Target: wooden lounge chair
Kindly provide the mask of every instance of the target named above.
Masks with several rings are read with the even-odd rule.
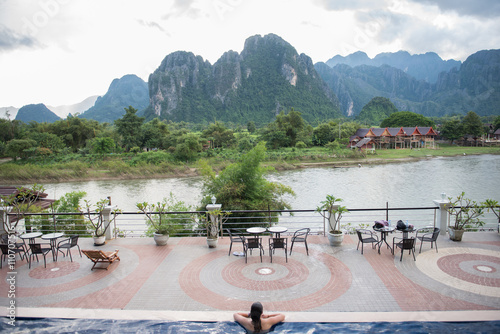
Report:
[[[107,263],[109,264],[105,267],[96,267],[96,269],[106,269],[107,271],[108,266],[116,260],[120,260],[120,259],[117,254],[118,254],[118,249],[113,252],[109,251],[107,252],[99,250],[82,250],[82,251],[94,264],[91,270],[93,270],[95,266],[99,263]]]

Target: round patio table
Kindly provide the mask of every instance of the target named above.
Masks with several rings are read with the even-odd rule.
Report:
[[[275,237],[280,238],[280,234],[286,232],[287,230],[287,228],[286,227],[278,226],[275,226],[268,228],[268,231],[275,234]]]
[[[35,239],[43,235],[42,234],[41,232],[29,232],[31,233],[26,233],[19,236],[24,242],[24,240],[28,240],[29,243],[34,243]]]
[[[57,239],[63,236],[65,234],[63,233],[47,233],[49,234],[45,234],[40,237],[44,240],[48,240],[50,241],[51,251],[52,249],[53,260],[56,261],[56,249]]]
[[[379,247],[378,251],[380,255],[380,249],[383,242],[385,242],[388,248],[391,249],[391,254],[392,252],[392,248],[388,243],[386,239],[387,238],[387,234],[394,232],[396,228],[392,226],[385,226],[387,227],[379,228],[372,228],[376,231],[381,233],[381,238],[379,242],[378,243]]]
[[[258,227],[250,227],[252,228],[247,228],[246,231],[251,234],[252,234],[256,237],[258,237],[259,234],[266,232],[266,228]]]

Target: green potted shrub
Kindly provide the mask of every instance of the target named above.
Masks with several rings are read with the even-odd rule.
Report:
[[[116,220],[116,214],[122,211],[114,207],[109,206],[109,199],[100,199],[94,206],[89,200],[84,200],[85,203],[83,215],[87,217],[89,222],[92,227],[93,231],[94,245],[103,245],[105,242],[105,236],[106,232],[111,224]],[[108,214],[110,215],[109,222],[105,219]],[[105,211],[109,210],[109,213]]]
[[[340,246],[343,241],[344,234],[341,228],[340,222],[341,222],[342,215],[349,212],[346,207],[336,203],[344,201],[340,198],[337,198],[332,195],[327,195],[325,200],[321,202],[321,205],[317,207],[316,211],[320,213],[324,218],[328,220],[329,224],[328,238],[331,246]]]
[[[150,204],[149,202],[136,203],[136,206],[139,211],[145,214],[147,229],[145,233],[146,236],[153,237],[156,245],[161,246],[166,245],[170,236],[176,232],[182,229],[182,227],[193,223],[193,217],[188,213],[167,213],[170,212],[185,212],[190,210],[191,208],[181,201],[177,201],[171,192],[170,197],[164,199],[160,202]]]
[[[484,226],[484,222],[479,219],[484,213],[484,205],[465,197],[465,192],[463,192],[454,199],[450,196],[449,199],[450,203],[446,204],[446,208],[450,216],[450,221],[453,225],[448,226],[449,238],[454,241],[461,241],[466,227]]]

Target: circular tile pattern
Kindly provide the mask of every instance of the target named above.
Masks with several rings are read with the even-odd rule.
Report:
[[[282,264],[273,263],[274,267],[270,268],[269,264],[259,262],[245,265],[244,261],[234,261],[223,268],[221,272],[224,280],[231,285],[239,288],[246,289],[252,285],[252,290],[265,291],[290,288],[305,281],[309,272],[306,266],[298,261],[290,259],[288,263]],[[272,271],[262,276],[261,271],[268,272],[269,268]]]
[[[240,309],[248,306],[248,302],[258,300],[270,304],[283,311],[303,311],[317,308],[340,297],[351,287],[352,275],[348,267],[331,255],[310,250],[308,257],[305,253],[298,252],[286,263],[284,258],[273,257],[273,264],[265,260],[261,263],[259,258],[249,258],[247,263],[242,259],[228,258],[226,251],[219,251],[204,255],[190,262],[181,272],[179,276],[179,283],[182,289],[190,298],[215,309],[230,310]]]
[[[432,278],[444,284],[463,291],[471,292],[485,296],[500,297],[500,256],[500,252],[496,251],[481,249],[462,247],[440,249],[438,253],[432,251],[428,251],[419,255],[416,265],[420,271]]]
[[[77,262],[54,262],[52,263],[48,263],[45,269],[43,265],[34,269],[29,272],[29,276],[34,279],[48,279],[65,276],[70,274],[76,271],[80,268],[80,264]]]
[[[500,265],[500,258],[485,255],[475,254],[458,254],[454,255],[442,256],[437,263],[439,268],[449,275],[468,282],[485,286],[500,287],[500,278],[491,277],[487,277],[484,275],[477,275],[483,273],[478,273],[477,270],[473,270],[474,263],[482,262],[481,263],[489,262],[493,264]],[[465,262],[471,270],[463,270],[460,265]]]

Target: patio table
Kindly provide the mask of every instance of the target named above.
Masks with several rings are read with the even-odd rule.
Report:
[[[53,260],[56,261],[56,251],[57,239],[65,235],[63,234],[65,233],[47,233],[49,234],[42,235],[41,239],[42,238],[44,240],[49,240],[51,249],[52,250]]]
[[[389,244],[386,239],[387,238],[387,234],[394,232],[396,228],[391,226],[386,226],[382,228],[372,228],[376,231],[381,233],[381,238],[379,242],[377,243],[379,247],[378,251],[380,255],[380,249],[382,244],[385,242],[388,248],[391,249],[391,254],[392,252],[392,248]]]
[[[255,236],[253,237],[258,237],[259,234],[266,232],[266,228],[260,227],[250,227],[252,228],[247,228],[246,230],[249,234],[253,234]]]
[[[275,237],[280,238],[280,234],[286,232],[287,230],[287,228],[286,227],[278,226],[275,226],[268,228],[268,231],[275,234]]]

